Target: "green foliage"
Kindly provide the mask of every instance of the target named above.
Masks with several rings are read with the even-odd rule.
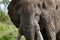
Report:
[[[18,34],[18,30],[14,25],[5,23],[3,22],[1,23],[0,21],[0,40],[16,40],[17,34]],[[25,38],[26,37],[22,36],[21,40],[25,40]]]
[[[0,21],[2,21],[3,22],[8,20],[8,16],[2,11],[0,9]]]
[[[10,24],[12,25],[4,23],[2,23],[0,22],[0,40],[15,40],[17,33],[18,33],[16,27],[15,29],[14,25]],[[14,28],[14,29],[13,30],[13,28]]]

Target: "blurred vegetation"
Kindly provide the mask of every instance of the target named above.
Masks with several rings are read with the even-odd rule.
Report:
[[[9,19],[7,15],[1,10],[0,11],[0,22],[5,22]]]
[[[6,14],[4,13],[6,12],[0,11],[0,40],[16,40],[17,35],[18,31],[18,29],[14,26],[10,20],[8,15]],[[21,40],[25,40],[24,36],[22,36]]]
[[[17,35],[18,31],[18,30],[12,23],[9,18],[8,14],[6,14],[6,12],[1,9],[1,6],[0,9],[0,40],[16,40]],[[2,4],[3,3],[6,9],[6,5],[10,4],[9,3],[9,0],[0,0],[0,4]],[[22,36],[21,40],[25,40],[24,36]],[[5,10],[5,9],[4,8],[4,10]]]
[[[14,25],[11,25],[3,22],[1,23],[0,21],[0,40],[15,40],[17,33],[18,33],[16,27],[15,29]],[[14,28],[14,29],[13,30],[13,28]]]
[[[5,22],[9,19],[7,14],[6,13],[5,8],[6,8],[9,3],[9,0],[0,0],[0,22]],[[1,9],[1,3],[2,4],[5,6],[3,7],[3,5]],[[2,9],[3,8],[5,9],[3,10]]]
[[[4,22],[0,22],[0,40],[16,40],[17,35],[18,31],[18,29],[12,24],[8,24]],[[21,40],[25,40],[24,36],[22,36]]]

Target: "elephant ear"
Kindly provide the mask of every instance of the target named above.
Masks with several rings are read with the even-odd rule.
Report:
[[[20,16],[15,9],[14,9],[16,5],[15,1],[11,1],[8,7],[8,14],[13,24],[18,28],[19,28],[20,20]]]

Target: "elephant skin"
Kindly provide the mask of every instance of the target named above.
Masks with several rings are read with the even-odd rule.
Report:
[[[21,1],[19,0],[19,1],[14,1],[14,0],[12,0],[12,2],[9,4],[9,6],[8,6],[8,13],[11,19],[11,20],[16,27],[19,28],[19,32],[16,40],[20,40],[21,36],[24,35],[26,37],[26,40],[43,40],[43,38],[41,32],[40,32],[40,28],[38,22],[40,17],[39,15],[40,15],[40,12],[37,12],[39,10],[39,8],[37,8],[37,5],[36,8],[37,10],[35,10],[35,8],[34,9],[32,4],[34,3],[31,1],[32,3],[30,3],[30,1]],[[37,38],[35,38],[35,35],[37,35]],[[17,3],[17,2],[19,2]],[[25,2],[23,3],[23,2]],[[38,17],[36,18],[36,17]],[[21,3],[20,3],[21,2]],[[21,7],[22,7],[22,8]],[[32,8],[33,8],[33,9]],[[36,12],[36,13],[35,13]],[[38,19],[38,20],[37,19]]]
[[[36,20],[37,24],[39,23],[39,26],[40,26],[40,30],[43,30],[44,31],[44,29],[46,29],[47,35],[48,36],[48,39],[47,40],[58,40],[58,39],[56,39],[56,34],[60,34],[59,31],[60,31],[60,27],[59,27],[60,25],[59,24],[60,24],[60,1],[59,0],[20,0],[20,1],[14,1],[14,0],[12,0],[12,2],[9,4],[9,6],[8,6],[8,13],[14,25],[15,25],[16,27],[20,29],[21,26],[23,26],[23,24],[26,24],[27,26],[28,22],[29,22],[29,24],[31,26],[31,25],[33,26],[32,24],[34,24],[35,25],[35,21],[33,22],[33,20]],[[29,17],[26,16],[26,19],[24,18],[25,16],[23,16],[24,13],[30,13],[30,14],[28,14]],[[35,13],[38,13],[34,15],[39,15],[37,17],[34,18],[32,15],[34,14],[34,11]],[[29,18],[29,20],[31,19],[31,21],[30,22],[28,20],[27,18]],[[57,35],[57,36],[59,38],[60,36]],[[44,36],[46,35],[44,34],[45,32],[43,33],[44,34]],[[32,12],[33,14],[31,14]],[[21,16],[21,15],[23,15]],[[32,17],[30,18],[30,17]],[[33,28],[34,29],[34,27]],[[32,28],[31,29],[32,30]],[[18,2],[18,3],[17,2]],[[24,10],[23,9],[24,9]],[[23,13],[23,14],[22,14]],[[39,16],[40,16],[40,17]],[[23,19],[22,18],[23,18]],[[21,19],[22,19],[22,20]],[[22,21],[23,20],[23,21]],[[25,22],[25,23],[24,22]],[[27,23],[26,23],[27,22]],[[33,22],[33,23],[32,22]],[[32,23],[32,24],[31,24]],[[24,25],[25,26],[25,25]],[[36,30],[36,29],[35,30]],[[20,31],[20,30],[19,30]],[[28,39],[28,38],[27,39]]]

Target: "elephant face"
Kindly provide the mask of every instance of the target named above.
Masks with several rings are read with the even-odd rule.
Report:
[[[16,13],[20,15],[20,24],[25,26],[25,24],[28,24],[35,25],[34,20],[36,20],[38,24],[40,17],[41,12],[42,14],[41,10],[37,4],[36,2],[36,4],[32,3],[26,1],[26,3],[24,0],[23,2],[17,5],[15,10],[19,13]],[[18,7],[18,11],[17,9]]]
[[[42,13],[40,3],[36,1],[32,2],[32,0],[30,1],[26,2],[28,1],[23,1],[20,3],[18,2],[17,4],[16,1],[12,1],[9,5],[9,6],[8,10],[9,8],[8,13],[14,25],[16,25],[16,27],[18,27],[20,32],[22,32],[18,34],[21,36],[20,34],[24,34],[28,40],[28,36],[32,37],[31,36],[32,35],[33,36],[35,34],[26,34],[29,33],[34,33],[36,29],[37,26],[39,26],[38,23],[39,21],[40,23],[40,14]],[[45,5],[43,3],[43,8],[45,8]],[[37,2],[37,3],[36,4],[36,2]],[[39,29],[40,29],[41,28],[39,28]],[[35,29],[35,30],[34,31],[34,29]],[[29,31],[29,32],[28,33],[28,31]],[[30,39],[31,39],[31,38],[30,37]],[[32,39],[33,39],[34,38],[32,38]]]
[[[16,13],[20,15],[20,19],[19,30],[20,34],[24,35],[25,36],[27,40],[34,40],[34,38],[35,32],[39,37],[41,37],[42,40],[43,40],[43,39],[42,35],[38,35],[39,34],[41,34],[39,24],[38,24],[41,12],[41,10],[37,4],[37,2],[35,6],[35,3],[27,2],[28,1],[23,1],[23,2],[17,5],[16,8],[18,8],[18,10],[14,9],[19,13]],[[39,30],[39,32],[36,31]],[[19,7],[19,5],[20,5],[20,6]],[[29,37],[28,38],[28,36],[29,36]]]

